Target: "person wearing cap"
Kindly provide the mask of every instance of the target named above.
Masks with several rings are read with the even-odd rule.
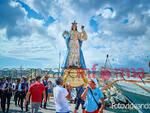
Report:
[[[40,82],[41,77],[39,76],[37,76],[36,79],[36,83],[31,84],[31,85],[26,96],[25,102],[25,106],[26,106],[30,95],[31,95],[31,101],[32,113],[38,113],[39,106],[41,105],[42,97],[41,99],[43,93],[44,100],[44,104],[46,101],[45,86],[41,83]]]
[[[55,102],[56,113],[69,113],[69,104],[67,99],[70,99],[71,97],[70,89],[71,87],[68,83],[65,87],[65,88],[61,85],[63,85],[63,81],[61,77],[60,77],[55,80],[56,84],[56,85],[53,90],[54,94],[54,98]]]
[[[23,110],[23,103],[26,96],[27,90],[28,92],[29,84],[27,81],[26,77],[23,77],[23,83],[20,84],[18,90],[19,92],[20,90],[20,105],[22,112]],[[28,111],[28,104],[26,107],[26,111]]]
[[[12,86],[11,79],[12,78],[8,77],[7,76],[6,81],[3,86],[2,91],[3,89],[3,93],[1,94],[3,94],[1,98],[2,99],[1,102],[2,109],[3,113],[5,113],[5,105],[7,100],[7,111],[6,112],[8,113],[9,109],[10,103],[11,98],[13,89]]]
[[[104,105],[105,107],[104,97],[102,92],[101,89],[100,89],[96,87],[98,84],[96,78],[91,78],[89,81],[89,83],[86,88],[81,97],[83,99],[87,98],[86,99],[86,107],[85,111],[86,109],[85,113],[103,113]],[[102,103],[100,104],[99,100],[100,102],[100,99]]]

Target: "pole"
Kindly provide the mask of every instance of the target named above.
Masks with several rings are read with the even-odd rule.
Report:
[[[60,64],[61,56],[61,52],[59,52],[59,67],[58,65],[59,69],[58,76],[59,78],[60,72]]]
[[[20,66],[20,71],[21,77],[22,79],[22,66]]]

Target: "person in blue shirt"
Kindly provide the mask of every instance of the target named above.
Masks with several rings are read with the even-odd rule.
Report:
[[[16,85],[14,87],[14,99],[16,107],[18,103],[19,106],[19,100],[20,92],[18,91],[20,83],[20,79],[18,77]]]
[[[7,100],[7,108],[6,112],[8,113],[9,109],[10,103],[11,98],[13,89],[12,87],[11,78],[10,77],[6,77],[6,81],[3,85],[2,89],[3,93],[1,94],[3,94],[1,98],[1,104],[3,113],[5,113],[5,106]]]
[[[18,90],[20,93],[20,105],[22,112],[23,110],[23,103],[29,88],[29,83],[27,82],[27,78],[25,77],[23,77],[23,83],[20,84],[18,88]],[[26,111],[28,111],[28,104],[26,107]]]
[[[83,99],[87,98],[86,99],[86,107],[85,111],[86,109],[85,113],[103,113],[104,105],[105,107],[104,97],[102,91],[98,88],[96,87],[98,83],[97,82],[96,78],[91,78],[89,81],[89,83],[86,88],[81,97]],[[100,103],[99,100],[101,100],[101,105],[99,108]]]
[[[43,82],[43,83],[45,87],[46,100],[46,102],[44,104],[44,109],[48,109],[46,108],[48,97],[48,89],[49,85],[48,80],[48,76],[45,76]],[[41,103],[41,109],[42,107],[42,102]],[[43,95],[42,97],[42,101],[43,101]]]

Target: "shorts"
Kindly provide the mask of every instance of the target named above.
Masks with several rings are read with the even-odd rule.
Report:
[[[31,105],[32,109],[32,113],[38,113],[39,108],[41,104],[41,102],[32,102]]]
[[[52,90],[50,89],[48,89],[48,93],[52,93]]]
[[[85,109],[85,101],[80,98],[77,98],[75,105],[76,103],[75,108],[77,110],[78,110],[81,103],[82,106],[82,109]]]

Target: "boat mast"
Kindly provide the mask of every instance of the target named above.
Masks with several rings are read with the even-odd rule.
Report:
[[[105,64],[104,68],[106,68],[106,66],[108,59],[109,55],[107,53]]]

